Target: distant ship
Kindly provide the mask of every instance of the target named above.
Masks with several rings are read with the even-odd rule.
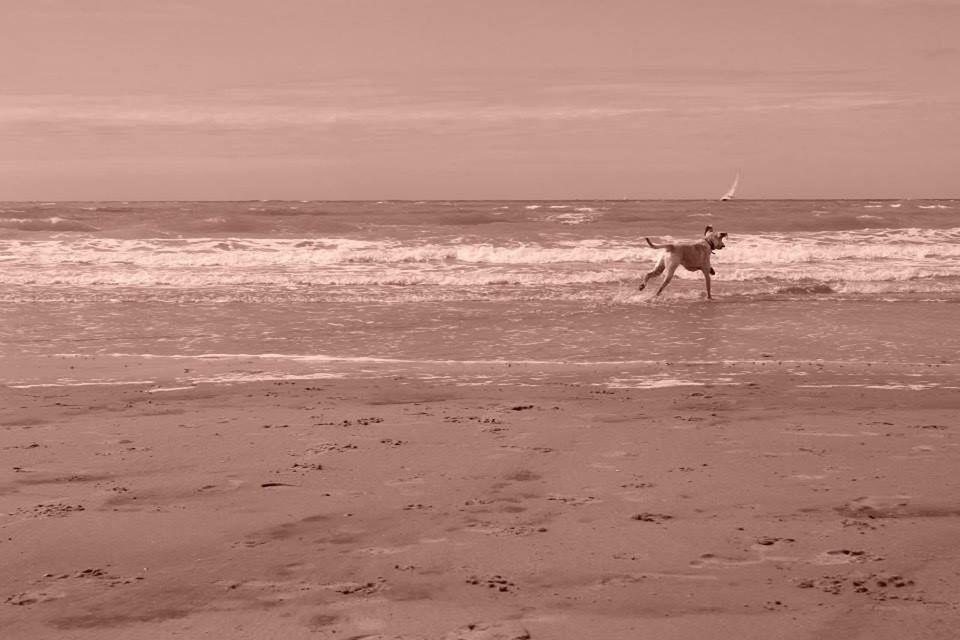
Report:
[[[740,173],[738,172],[732,184],[725,194],[720,198],[720,201],[727,201],[733,199],[739,182],[740,177]]]

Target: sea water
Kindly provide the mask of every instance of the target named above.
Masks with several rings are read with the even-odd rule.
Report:
[[[609,385],[645,386],[677,382],[670,364],[794,362],[894,364],[902,375],[919,376],[924,367],[951,365],[960,348],[960,200],[666,201],[108,202],[0,203],[0,383],[20,385],[167,381],[171,383],[354,375],[447,376],[455,367],[465,384],[490,382],[490,366],[513,367],[516,380],[591,367],[609,371]],[[727,234],[726,248],[714,254],[713,302],[706,300],[702,274],[682,270],[659,298],[653,297],[659,280],[640,293],[637,284],[659,255],[644,242],[697,241],[708,224]]]

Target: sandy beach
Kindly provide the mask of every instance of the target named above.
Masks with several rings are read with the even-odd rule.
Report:
[[[0,16],[0,343],[0,640],[960,640],[960,82],[960,0],[670,1],[206,0],[9,0]]]
[[[770,364],[739,370],[739,383],[640,389],[604,386],[583,368],[563,376],[530,376],[531,383],[470,385],[402,377],[182,385],[108,385],[2,388],[0,471],[0,618],[7,638],[366,638],[370,639],[615,638],[949,638],[960,623],[958,444],[956,367],[930,364],[924,374],[942,385],[885,385],[890,372],[819,365]],[[733,366],[716,364],[718,379]]]

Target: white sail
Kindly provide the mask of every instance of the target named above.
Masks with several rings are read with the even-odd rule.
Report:
[[[738,172],[732,184],[725,194],[720,198],[721,201],[725,201],[733,199],[739,182],[740,177],[740,173]]]

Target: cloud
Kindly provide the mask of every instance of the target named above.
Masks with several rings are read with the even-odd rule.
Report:
[[[45,96],[9,100],[0,107],[0,126],[33,125],[103,126],[120,128],[145,127],[260,129],[295,127],[320,128],[342,125],[416,125],[434,123],[483,123],[492,124],[531,121],[603,120],[659,111],[663,108],[628,107],[611,105],[531,104],[491,104],[478,102],[396,101],[375,100],[378,104],[310,104],[310,100],[301,100],[301,104],[276,104],[271,101],[252,102],[210,101],[184,101],[160,97],[152,98]]]
[[[17,131],[28,129],[76,132],[86,130],[168,130],[190,132],[250,132],[297,129],[320,131],[341,127],[386,128],[417,128],[434,126],[504,128],[555,123],[598,123],[622,120],[651,120],[665,116],[793,110],[802,111],[845,111],[902,104],[911,99],[855,86],[845,90],[827,90],[820,86],[789,77],[776,83],[769,79],[745,79],[738,83],[663,74],[644,82],[619,78],[607,82],[483,85],[475,83],[402,87],[354,81],[313,85],[252,88],[217,94],[183,96],[161,95],[7,95],[0,107],[0,127]]]
[[[760,111],[788,108],[803,110],[846,109],[892,104],[890,100],[865,97],[827,97],[795,102],[775,102],[762,104],[640,107],[539,105],[533,106],[437,106],[390,108],[329,108],[315,109],[264,107],[206,106],[170,106],[146,105],[138,107],[48,105],[32,107],[0,106],[0,126],[36,126],[41,125],[83,127],[210,129],[246,129],[250,130],[299,127],[314,129],[354,125],[391,125],[468,124],[507,125],[513,123],[595,121],[673,113],[726,110]]]

